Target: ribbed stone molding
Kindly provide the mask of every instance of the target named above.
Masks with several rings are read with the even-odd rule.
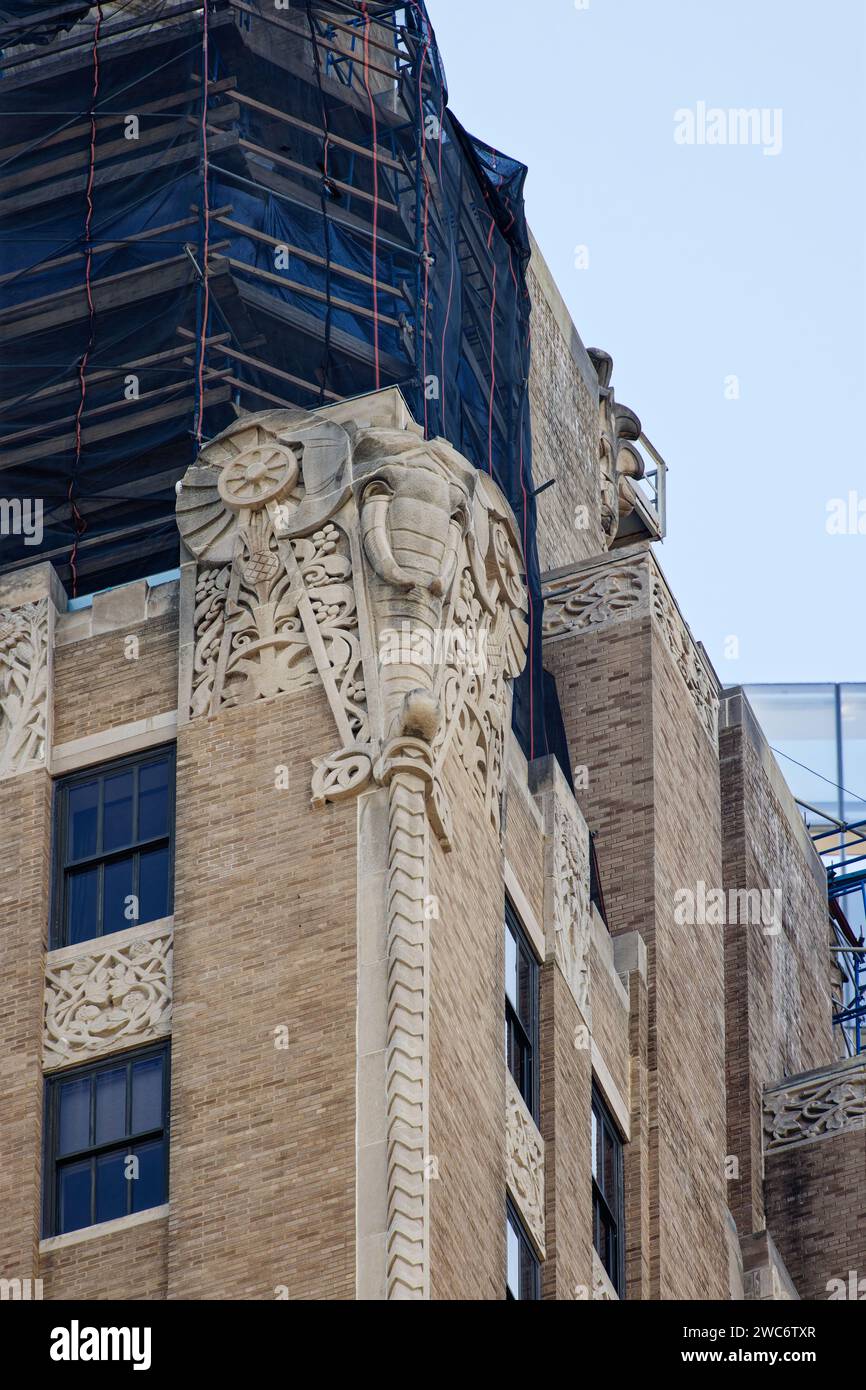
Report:
[[[48,767],[51,748],[54,627],[57,605],[66,606],[55,572],[50,565],[42,563],[3,578],[0,582],[0,780]]]
[[[545,1257],[544,1156],[544,1141],[525,1104],[509,1071],[506,1075],[506,1179],[508,1190],[533,1241],[541,1258]]]
[[[695,642],[648,544],[619,548],[601,557],[548,573],[543,580],[545,606],[543,628],[545,644],[650,615],[684,682],[712,746],[718,747],[719,683],[701,647]]]
[[[843,1133],[866,1130],[866,1056],[859,1056],[815,1071],[788,1078],[782,1084],[764,1091],[764,1154],[769,1155],[801,1145],[831,1138]]]
[[[333,716],[337,746],[313,759],[312,806],[321,807],[381,786],[388,790],[386,1099],[387,1167],[386,1296],[397,1300],[429,1295],[428,1102],[429,834],[450,850],[452,829],[443,776],[447,757],[460,759],[484,815],[498,831],[510,710],[509,682],[524,667],[526,632],[522,560],[516,523],[500,490],[441,439],[425,441],[396,389],[312,412],[271,411],[242,417],[203,451],[184,479],[176,514],[185,549],[181,595],[180,723],[322,685]]]
[[[48,1071],[90,1060],[166,1036],[171,1030],[173,922],[169,918],[50,952],[46,962],[43,1041],[43,1065]]]

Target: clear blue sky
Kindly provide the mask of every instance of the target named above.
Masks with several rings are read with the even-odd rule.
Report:
[[[616,396],[634,409],[669,464],[669,536],[658,555],[695,634],[703,640],[723,681],[866,680],[866,640],[862,637],[866,534],[827,534],[827,503],[855,491],[866,509],[866,250],[863,226],[866,191],[866,0],[590,0],[585,10],[563,0],[428,0],[449,81],[451,107],[469,130],[528,164],[527,201],[530,222],[585,343],[612,353]],[[708,107],[782,109],[782,152],[768,157],[758,145],[675,144],[675,110]],[[574,269],[574,247],[588,247],[589,269]],[[739,639],[739,660],[724,657],[728,637]],[[739,380],[739,400],[726,399],[726,378]]]

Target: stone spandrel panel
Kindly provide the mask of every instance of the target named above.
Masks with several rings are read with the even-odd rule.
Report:
[[[591,909],[590,896],[590,852],[588,827],[556,760],[548,758],[533,765],[532,788],[544,816],[544,915],[547,951],[554,956],[585,1022],[591,1024],[590,971]]]
[[[718,745],[719,688],[715,675],[681,615],[665,579],[647,543],[615,550],[599,559],[553,572],[544,577],[544,610],[543,630],[545,643],[558,641],[616,624],[650,616],[678,670],[709,740],[716,749]]]
[[[126,1048],[142,1045],[167,1035],[171,1030],[173,923],[169,920],[146,924],[49,953],[46,960],[43,1039],[43,1065],[48,1071],[101,1057]]]
[[[506,1170],[508,1190],[541,1258],[545,1257],[544,1147],[544,1141],[527,1108],[509,1072],[506,1078]]]
[[[866,1057],[861,1057],[791,1079],[790,1083],[764,1092],[764,1153],[768,1155],[800,1145],[831,1138],[842,1133],[866,1129]]]

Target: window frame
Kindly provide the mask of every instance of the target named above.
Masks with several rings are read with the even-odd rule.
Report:
[[[104,887],[98,893],[97,919],[100,930],[97,935],[75,942],[68,941],[68,886],[70,873],[88,866],[96,867],[166,845],[168,849],[168,873],[167,916],[171,916],[174,908],[176,817],[176,743],[166,743],[116,759],[89,765],[56,779],[53,788],[52,823],[53,850],[52,858],[51,917],[48,948],[53,950],[72,945],[83,945],[86,940],[98,941],[115,934],[103,932]],[[98,778],[100,785],[97,822],[102,826],[105,779],[116,773],[139,768],[163,757],[167,758],[169,772],[168,789],[168,828],[166,834],[75,860],[67,860],[69,820],[69,790]],[[147,924],[137,920],[129,923],[129,928]],[[99,882],[104,885],[104,874]]]
[[[518,953],[522,954],[528,962],[530,973],[531,1016],[529,1020],[529,1030],[525,1027],[509,997],[506,985],[505,991],[506,1065],[535,1123],[539,1124],[540,1112],[540,964],[518,914],[510,898],[506,895],[504,921],[506,933],[510,932],[515,940]],[[508,1062],[509,1044],[512,1027],[518,1031],[524,1046],[530,1054],[529,1099],[525,1094],[520,1082],[514,1075]]]
[[[144,1047],[114,1054],[48,1074],[45,1078],[43,1116],[42,1239],[76,1233],[101,1223],[94,1220],[69,1232],[59,1232],[59,1173],[71,1164],[113,1153],[129,1153],[130,1149],[159,1137],[163,1142],[164,1184],[163,1204],[168,1201],[169,1188],[171,1072],[171,1041],[167,1038]],[[127,1067],[125,1106],[128,1112],[131,1101],[131,1069],[133,1064],[157,1056],[163,1057],[163,1080],[161,1114],[162,1125],[133,1136],[127,1133],[122,1139],[91,1145],[60,1157],[57,1153],[59,1141],[59,1098],[62,1085],[70,1081]],[[95,1219],[95,1183],[92,1176],[90,1212]],[[95,1087],[91,1086],[91,1125],[93,1121],[92,1107],[95,1103]],[[130,1181],[126,1206],[132,1203],[132,1185]],[[128,1211],[123,1215],[139,1214]],[[147,1206],[143,1211],[155,1209]]]
[[[614,1162],[614,1192],[608,1195],[596,1175],[596,1151],[594,1142],[591,1165],[592,1183],[593,1247],[619,1298],[623,1300],[625,1289],[625,1203],[624,1180],[624,1141],[599,1088],[593,1079],[591,1102],[591,1117],[599,1127],[602,1149],[606,1134],[613,1142]],[[599,1250],[599,1233],[602,1215],[606,1217],[609,1230],[612,1230],[616,1246],[616,1256],[613,1270],[605,1263]],[[603,1164],[600,1176],[603,1182]]]
[[[506,1301],[541,1301],[541,1262],[513,1201],[507,1196],[506,1201],[506,1250],[505,1295]],[[516,1299],[510,1288],[508,1281],[508,1229],[510,1225],[516,1233],[520,1247],[527,1251],[531,1261],[532,1290],[528,1297]]]

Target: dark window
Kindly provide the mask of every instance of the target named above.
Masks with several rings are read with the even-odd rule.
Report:
[[[506,1003],[506,1052],[508,1067],[533,1118],[538,1122],[538,1054],[539,976],[538,964],[510,903],[506,900],[505,961]]]
[[[51,944],[57,948],[169,916],[173,909],[174,748],[164,748],[72,775],[56,784],[55,853],[55,901]]]
[[[624,1297],[624,1221],[623,1154],[622,1142],[607,1109],[597,1091],[593,1087],[592,1110],[592,1166],[594,1247],[619,1297]]]
[[[507,1202],[507,1265],[506,1298],[510,1300],[540,1300],[540,1266],[523,1226],[510,1202]]]
[[[49,1237],[161,1205],[167,1199],[168,1179],[169,1047],[164,1044],[49,1077],[46,1082],[46,1107],[44,1233]]]

